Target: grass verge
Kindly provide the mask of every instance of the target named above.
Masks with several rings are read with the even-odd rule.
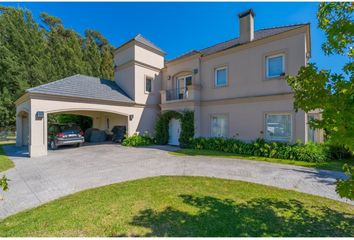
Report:
[[[11,141],[8,141],[4,142],[0,142],[0,172],[2,172],[11,168],[14,167],[14,163],[7,157],[3,149],[3,146],[6,145],[12,144],[15,142]]]
[[[301,161],[293,160],[279,159],[262,157],[254,156],[242,155],[231,153],[227,153],[220,151],[207,150],[185,149],[181,149],[176,151],[170,152],[170,154],[180,156],[205,156],[218,157],[240,159],[247,160],[262,161],[283,164],[287,164],[306,167],[310,167],[320,169],[330,170],[337,171],[343,171],[342,167],[346,163],[350,165],[354,165],[354,160],[336,160],[325,162],[318,163]]]
[[[316,196],[252,183],[203,177],[168,177],[164,176],[125,182],[88,190],[64,197],[33,209],[28,210],[9,217],[0,222],[0,236],[38,236],[148,236],[192,236],[210,237],[219,236],[314,236],[333,236],[337,237],[354,235],[354,206],[340,202]]]

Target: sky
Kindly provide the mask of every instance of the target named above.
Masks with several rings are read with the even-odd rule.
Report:
[[[312,55],[310,62],[315,62],[320,69],[327,69],[334,73],[341,73],[341,68],[347,60],[343,57],[337,56],[325,56],[321,49],[321,45],[325,40],[325,35],[317,26],[316,14],[319,3],[315,2],[236,2],[129,2],[34,2],[21,2],[13,3],[7,2],[0,5],[12,6],[25,8],[30,10],[39,22],[39,13],[44,12],[61,18],[65,26],[83,34],[86,29],[93,29],[100,32],[116,47],[129,40],[139,33],[151,41],[167,53],[166,59],[171,59],[184,53],[194,49],[198,50],[239,36],[238,18],[237,14],[251,7],[255,13],[255,29],[309,22],[311,26],[311,33]]]

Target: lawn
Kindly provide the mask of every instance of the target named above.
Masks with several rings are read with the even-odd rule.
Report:
[[[336,201],[302,193],[246,182],[200,177],[154,177],[110,185],[77,193],[54,201],[36,208],[11,216],[0,222],[0,236],[97,236],[211,236],[350,236],[354,236],[354,206]]]
[[[185,149],[181,149],[176,151],[170,152],[170,154],[180,156],[207,156],[216,157],[231,158],[247,160],[263,161],[268,162],[283,164],[298,165],[296,166],[311,167],[321,169],[337,171],[343,171],[343,165],[346,163],[350,165],[354,165],[354,159],[340,160],[336,160],[325,162],[319,163],[300,161],[281,159],[261,157],[256,156],[242,155],[231,153],[227,153],[220,151],[207,150]]]
[[[7,170],[13,167],[14,167],[14,163],[6,156],[4,151],[2,147],[2,146],[6,145],[11,144],[14,142],[12,141],[8,141],[6,142],[0,142],[0,172]]]

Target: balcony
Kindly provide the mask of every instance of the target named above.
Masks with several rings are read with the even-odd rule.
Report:
[[[200,85],[190,85],[186,87],[188,88],[178,88],[166,90],[162,90],[161,93],[161,103],[165,103],[179,101],[185,101],[190,100],[195,101],[199,101],[200,97]]]

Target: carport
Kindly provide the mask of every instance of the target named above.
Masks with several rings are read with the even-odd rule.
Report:
[[[57,113],[65,113],[89,116],[93,118],[93,127],[104,130],[115,125],[125,125],[127,129],[127,134],[131,135],[136,132],[152,131],[154,126],[151,120],[155,118],[159,110],[154,107],[135,103],[114,81],[79,75],[75,75],[51,83],[28,89],[24,95],[16,101],[16,146],[28,146],[30,157],[42,156],[47,154],[47,118],[48,114]]]

